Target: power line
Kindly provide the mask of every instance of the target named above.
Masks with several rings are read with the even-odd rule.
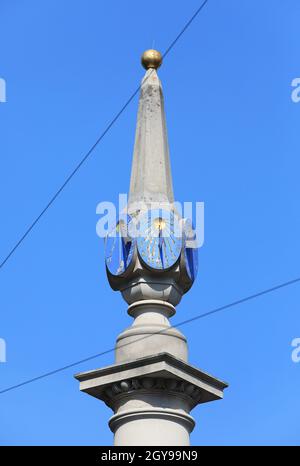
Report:
[[[276,291],[280,289],[300,282],[300,276],[298,278],[285,282],[275,286],[256,293],[254,294],[238,300],[234,302],[222,306],[208,312],[191,318],[181,322],[177,325],[172,326],[174,327],[182,326],[184,325],[205,317],[215,314],[241,304],[248,301],[270,293]]]
[[[166,333],[171,329],[181,327],[184,325],[220,312],[244,303],[283,288],[300,282],[300,276],[298,278],[291,280],[253,294],[217,308],[183,321],[168,328],[140,338],[132,342],[125,343],[118,348],[122,348],[159,334]],[[107,350],[72,363],[48,372],[15,385],[6,388],[0,391],[0,395],[29,384],[66,370],[88,361],[92,360],[115,351],[115,348],[111,348]]]
[[[205,0],[186,24],[184,27],[181,31],[173,41],[164,53],[163,56],[164,57],[168,54],[180,38],[185,32],[194,20],[205,6],[207,4],[208,0]]]
[[[22,243],[42,217],[55,201],[74,176],[90,156],[94,150],[98,145],[111,128],[116,122],[140,90],[141,84],[137,89],[136,89],[123,106],[107,126],[103,132],[76,166],[60,187],[53,196],[44,208],[27,229],[21,237],[3,260],[0,265],[0,270],[14,253]],[[177,42],[182,36],[208,2],[208,0],[204,0],[204,1],[189,20],[167,49],[163,55],[164,57],[170,52]]]

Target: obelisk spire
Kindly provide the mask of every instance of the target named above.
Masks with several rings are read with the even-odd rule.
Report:
[[[141,202],[146,204],[153,203],[172,204],[174,201],[168,142],[162,86],[157,74],[157,68],[162,64],[162,58],[160,53],[154,50],[147,50],[142,57],[142,64],[147,71],[142,81],[139,103],[131,177],[129,199],[129,211],[138,210],[138,206]]]

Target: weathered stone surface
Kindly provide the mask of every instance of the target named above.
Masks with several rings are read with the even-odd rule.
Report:
[[[155,202],[169,204],[174,202],[170,162],[168,141],[165,117],[164,102],[161,83],[158,77],[156,70],[150,68],[146,73],[142,82],[137,122],[134,152],[132,166],[129,200],[129,211],[136,211],[141,203]]]

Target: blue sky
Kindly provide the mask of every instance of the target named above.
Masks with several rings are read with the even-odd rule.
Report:
[[[206,7],[170,53],[159,73],[164,88],[175,196],[178,201],[205,201],[205,243],[200,252],[198,280],[179,306],[174,323],[299,276],[300,192],[299,125],[300,105],[291,101],[291,81],[300,75],[299,48],[299,23],[300,3],[296,0],[210,0]],[[0,34],[1,51],[0,76],[7,82],[7,103],[0,103],[0,205],[1,219],[0,258],[4,257],[138,85],[143,75],[139,60],[141,53],[152,46],[164,51],[199,5],[200,1],[139,1],[27,0],[0,0],[1,23]],[[116,337],[131,321],[121,296],[110,289],[105,276],[103,242],[96,235],[96,204],[105,200],[116,202],[119,194],[128,191],[137,108],[137,96],[66,189],[1,271],[0,288],[0,336],[7,342],[7,363],[0,363],[0,389],[112,347]],[[292,363],[290,341],[300,336],[299,313],[300,285],[295,285],[181,328],[189,340],[190,362],[230,383],[223,401],[197,407],[193,413],[198,425],[191,437],[193,445],[300,444],[299,419],[300,364]],[[104,404],[80,392],[73,373],[112,364],[113,354],[108,355],[0,396],[0,445],[111,445],[112,437],[106,423],[112,413]]]

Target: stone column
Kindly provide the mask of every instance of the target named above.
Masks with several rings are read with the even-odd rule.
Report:
[[[109,425],[114,435],[114,446],[137,445],[159,445],[186,446],[190,444],[189,436],[195,425],[193,418],[188,414],[196,401],[191,397],[195,387],[190,384],[173,379],[154,376],[155,377],[143,377],[139,379],[130,379],[114,385],[109,393],[115,414],[110,420]]]
[[[115,359],[116,363],[127,361],[140,357],[156,354],[159,349],[172,355],[184,361],[188,361],[188,351],[186,338],[178,329],[170,326],[169,318],[174,315],[176,311],[174,306],[170,303],[164,301],[152,299],[142,300],[130,305],[128,309],[128,314],[134,318],[133,324],[118,336],[115,352]]]
[[[110,427],[114,434],[115,445],[189,445],[189,435],[194,427],[194,421],[189,414],[194,402],[185,391],[186,383],[160,377],[143,377],[143,378],[123,381],[116,385],[108,392],[111,396],[111,404],[115,412],[109,423]],[[116,345],[115,358],[116,364],[136,359],[139,355],[144,357],[154,355],[159,348],[179,359],[187,361],[188,356],[186,339],[179,330],[170,326],[169,318],[176,313],[173,305],[164,301],[150,299],[137,302],[129,306],[128,312],[134,319],[132,325],[118,336]]]
[[[223,389],[228,385],[188,364],[187,340],[178,329],[171,327],[168,318],[176,312],[174,306],[166,302],[152,299],[137,302],[129,306],[128,312],[134,319],[133,324],[118,336],[115,353],[115,364],[106,368],[79,374],[75,377],[80,381],[81,390],[105,402],[115,412],[109,422],[109,426],[114,434],[114,446],[168,446],[188,446],[190,435],[195,425],[194,419],[190,415],[190,411],[198,404],[223,398]]]

